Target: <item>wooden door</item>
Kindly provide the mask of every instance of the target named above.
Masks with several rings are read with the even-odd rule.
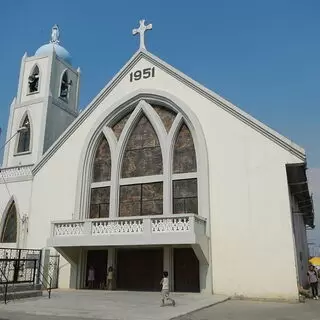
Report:
[[[153,248],[151,249],[119,249],[117,252],[117,289],[122,290],[145,291],[160,291],[160,282],[163,270],[163,252],[162,248]]]
[[[199,262],[192,248],[174,248],[174,290],[177,292],[200,292],[199,269]]]

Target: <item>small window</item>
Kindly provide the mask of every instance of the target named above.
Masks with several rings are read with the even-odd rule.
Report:
[[[100,188],[93,188],[91,191],[90,215],[89,217],[90,219],[103,218],[108,218],[109,216],[110,191],[110,187],[102,187]]]
[[[173,213],[176,214],[189,213],[198,214],[198,198],[197,183],[197,179],[189,179],[185,180],[177,180],[173,181]]]
[[[69,94],[69,87],[72,83],[72,81],[69,81],[68,76],[68,75],[67,71],[65,71],[62,77],[61,85],[60,90],[60,97],[64,99],[64,100],[68,100]]]
[[[33,69],[32,73],[31,74],[28,79],[28,89],[29,87],[28,93],[37,93],[39,90],[39,82],[40,76],[39,71],[39,67],[36,65]]]
[[[19,134],[19,138],[17,150],[17,153],[21,153],[30,151],[30,141],[31,137],[30,122],[28,116],[26,116],[23,122],[21,130]]]

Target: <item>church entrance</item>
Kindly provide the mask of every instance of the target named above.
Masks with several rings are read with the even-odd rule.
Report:
[[[117,289],[121,290],[144,291],[160,291],[160,282],[163,270],[163,248],[146,248],[144,249],[121,249],[117,250]]]
[[[89,270],[90,267],[93,267],[94,271],[94,275],[93,288],[91,289],[104,289],[106,280],[107,273],[108,251],[106,250],[89,250],[87,256],[86,283],[86,288],[89,288],[89,284],[88,280]]]
[[[200,292],[199,266],[199,262],[192,248],[174,248],[174,292]]]

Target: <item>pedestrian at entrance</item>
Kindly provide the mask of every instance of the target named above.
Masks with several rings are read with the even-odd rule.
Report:
[[[175,306],[175,300],[171,299],[169,296],[170,292],[169,289],[169,285],[168,272],[166,271],[163,272],[163,277],[160,283],[161,287],[162,287],[161,294],[161,298],[162,302],[161,307],[163,307],[164,306],[166,301],[170,301],[172,304],[172,306]]]
[[[107,290],[112,290],[113,288],[113,277],[114,273],[113,268],[111,265],[108,269],[107,274]]]
[[[308,279],[310,286],[312,290],[313,299],[316,300],[320,299],[319,298],[318,295],[318,274],[313,265],[310,265],[309,268],[307,275],[308,275]]]
[[[95,277],[95,271],[93,267],[94,266],[90,266],[89,270],[88,271],[88,284],[90,289],[93,289],[94,285]]]

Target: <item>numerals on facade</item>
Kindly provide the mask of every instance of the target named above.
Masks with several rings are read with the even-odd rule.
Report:
[[[140,79],[147,79],[151,77],[155,77],[155,67],[151,68],[146,68],[141,70],[137,70],[135,71],[130,73],[130,82],[142,80]]]

